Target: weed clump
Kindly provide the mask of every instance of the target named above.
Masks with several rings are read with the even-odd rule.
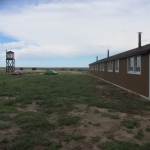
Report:
[[[94,143],[98,143],[100,141],[101,137],[97,136],[93,137],[91,137],[92,142]]]
[[[139,129],[136,135],[135,136],[136,139],[141,140],[142,140],[142,139],[144,136],[144,134],[142,129]]]
[[[148,125],[145,130],[145,131],[150,132],[150,125]]]
[[[140,126],[139,122],[137,120],[133,119],[134,120],[128,119],[124,119],[122,122],[122,124],[126,127],[130,129],[134,128],[136,125],[136,127]]]
[[[58,120],[57,120],[59,125],[64,126],[62,125],[67,126],[74,125],[78,124],[78,122],[80,119],[80,117],[76,116],[63,115],[59,117]]]
[[[11,125],[7,123],[8,124],[4,123],[0,123],[0,130],[6,130],[10,128],[11,126]]]
[[[140,145],[139,145],[135,143],[126,142],[122,141],[115,140],[113,141],[109,141],[103,142],[99,144],[98,143],[98,147],[106,150],[139,150],[140,149]]]

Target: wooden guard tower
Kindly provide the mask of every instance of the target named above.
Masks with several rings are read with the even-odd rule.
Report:
[[[7,49],[6,51],[6,73],[10,73],[14,71],[15,71],[15,65],[14,52],[10,51],[7,52]]]

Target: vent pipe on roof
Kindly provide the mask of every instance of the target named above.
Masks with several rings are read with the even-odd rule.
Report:
[[[108,48],[107,56],[109,59],[109,50]]]
[[[138,32],[138,47],[141,48],[141,33],[143,32]]]
[[[98,61],[98,56],[96,56],[96,61]]]

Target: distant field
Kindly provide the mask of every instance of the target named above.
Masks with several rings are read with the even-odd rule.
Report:
[[[0,150],[148,150],[150,146],[150,101],[141,98],[133,94],[127,92],[90,76],[89,76],[87,71],[58,71],[58,75],[44,75],[44,70],[38,70],[34,71],[30,70],[23,70],[23,76],[13,76],[1,70],[0,73]]]
[[[20,70],[18,69],[23,68],[23,70],[32,70],[32,68],[36,68],[38,70],[44,70],[48,69],[53,70],[57,70],[68,71],[72,70],[70,71],[87,71],[90,69],[87,67],[16,67],[16,70]],[[4,67],[0,67],[0,70],[4,70],[5,72],[6,68]]]

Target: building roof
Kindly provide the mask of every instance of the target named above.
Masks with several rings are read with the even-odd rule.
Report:
[[[96,64],[97,63],[109,61],[122,58],[128,57],[140,54],[145,53],[149,51],[150,51],[150,44],[149,44],[142,46],[139,48],[140,47],[132,49],[118,54],[111,56],[107,58],[102,59],[98,61],[96,61],[90,64]]]
[[[9,51],[6,53],[15,53],[13,51]]]

